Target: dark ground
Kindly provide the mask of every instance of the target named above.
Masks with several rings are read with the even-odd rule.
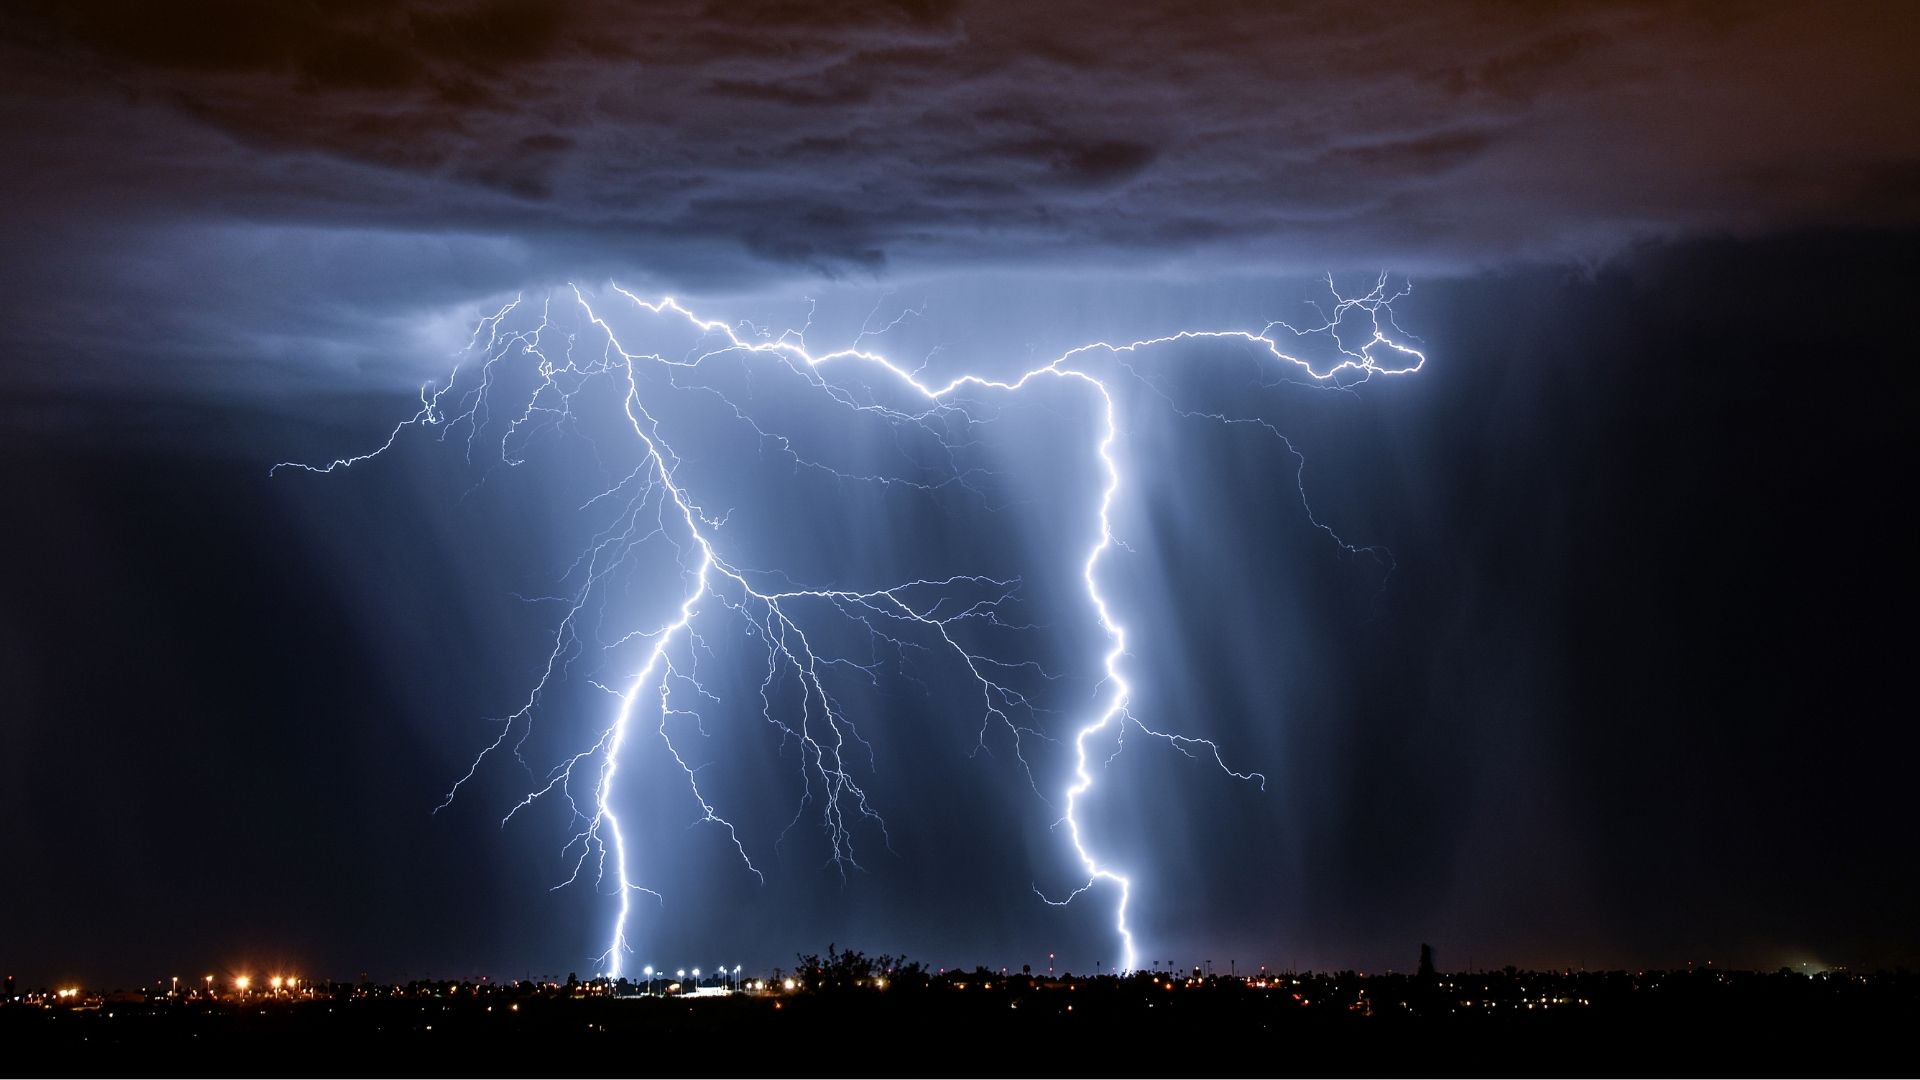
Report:
[[[1902,1068],[1913,1022],[1920,1017],[1920,983],[1908,975],[1814,978],[1697,972],[1654,975],[1525,973],[1439,976],[1432,984],[1404,976],[1315,976],[1265,987],[1227,979],[1170,988],[1146,980],[1001,981],[991,989],[950,983],[933,989],[700,999],[594,997],[555,988],[414,987],[406,996],[342,996],[312,1001],[196,1004],[112,1003],[82,1009],[0,1008],[0,1037],[9,1053],[60,1066],[122,1065],[157,1074],[264,1070],[293,1074],[391,1067],[402,1060],[481,1073],[560,1068],[589,1054],[624,1071],[819,1074],[1171,1073],[1398,1072],[1481,1075],[1734,1070],[1869,1073]],[[1530,1010],[1519,1004],[1523,985],[1552,1004]]]

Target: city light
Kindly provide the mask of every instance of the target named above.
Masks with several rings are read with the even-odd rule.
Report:
[[[250,988],[251,982],[250,976],[242,975],[234,978],[233,983],[235,990],[244,993]]]
[[[897,989],[908,996],[889,1006],[895,968],[822,968],[823,990],[853,991],[835,1000],[853,1009],[864,999],[874,1021],[917,1015],[930,1018],[945,1006],[965,1010],[968,1024],[980,1022],[978,1000],[1008,1009],[1116,1019],[1170,1004],[1166,995],[1177,992],[1190,1016],[1217,1009],[1230,1024],[1237,1017],[1264,1030],[1282,1014],[1302,1010],[1359,1017],[1424,1017],[1421,1023],[1444,1024],[1447,1016],[1494,1013],[1528,1016],[1586,1009],[1629,1020],[1672,999],[1675,992],[1719,994],[1725,1003],[1768,1001],[1838,1014],[1913,1000],[1902,975],[1830,979],[1791,972],[1641,972],[1628,979],[1623,972],[1483,972],[1476,976],[1434,976],[1410,984],[1405,975],[1370,976],[1363,972],[1304,973],[1290,977],[1147,973],[1050,980],[1017,976],[980,982],[956,969],[933,975],[915,967],[919,975]],[[347,1033],[383,1030],[389,1023],[418,1023],[421,1031],[455,1023],[457,1017],[539,1010],[542,1025],[555,1015],[550,1009],[587,1008],[586,1028],[643,1032],[659,1021],[655,1005],[571,1005],[617,995],[613,979],[493,982],[489,979],[423,979],[399,985],[312,980],[296,994],[301,981],[292,975],[261,976],[261,987],[277,986],[286,993],[228,998],[228,1024],[249,1024],[251,1017],[300,1015]],[[0,1024],[11,1018],[6,1009],[46,1009],[45,1023],[88,1024],[141,1016],[140,1030],[160,1031],[171,1023],[199,1025],[198,1011],[175,1000],[164,977],[134,991],[97,991],[73,984],[0,999]],[[733,988],[754,995],[755,1007],[783,1009],[783,997],[759,998],[759,994],[807,992],[806,979],[743,979]],[[695,1011],[729,995],[725,987],[674,984],[666,993]],[[250,989],[251,976],[231,976],[235,989]],[[701,972],[715,978],[732,974],[733,967]]]

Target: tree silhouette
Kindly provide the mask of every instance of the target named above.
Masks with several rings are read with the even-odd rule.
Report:
[[[930,981],[923,964],[885,953],[872,957],[853,949],[842,951],[830,942],[826,955],[800,954],[795,976],[805,990],[812,993],[839,993],[870,990],[915,990],[925,988]]]

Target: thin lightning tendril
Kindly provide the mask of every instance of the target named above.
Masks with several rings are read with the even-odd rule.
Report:
[[[701,317],[671,298],[648,301],[615,285],[612,292],[653,317],[678,322],[710,345],[677,358],[629,351],[578,286],[568,290],[586,325],[571,333],[556,325],[550,295],[531,330],[507,329],[522,296],[478,321],[464,354],[482,356],[475,385],[461,390],[459,364],[444,384],[421,387],[419,408],[371,451],[317,465],[289,461],[273,467],[326,474],[380,457],[410,428],[439,428],[442,441],[463,423],[468,461],[483,431],[500,428],[499,461],[519,465],[542,426],[571,430],[575,398],[603,379],[618,387],[620,411],[641,449],[641,464],[579,508],[617,510],[561,578],[576,583],[568,595],[540,598],[565,605],[539,678],[435,810],[448,806],[488,759],[507,746],[519,757],[548,687],[584,651],[599,627],[584,625],[611,578],[646,550],[665,547],[679,565],[685,586],[670,618],[620,634],[604,650],[637,644],[642,652],[619,689],[593,682],[619,700],[613,717],[588,745],[556,764],[501,820],[554,795],[567,801],[579,828],[562,849],[573,861],[562,888],[588,872],[619,897],[603,969],[617,978],[628,955],[632,894],[661,895],[634,882],[628,845],[613,804],[620,764],[643,699],[700,812],[694,822],[722,829],[747,871],[764,881],[737,829],[702,793],[698,772],[676,743],[672,725],[689,722],[704,736],[699,703],[720,701],[700,682],[699,655],[714,653],[695,624],[708,614],[732,616],[766,653],[759,715],[799,752],[802,793],[788,831],[813,809],[828,840],[831,863],[842,875],[855,868],[854,828],[869,822],[886,838],[886,826],[853,774],[856,755],[873,753],[828,685],[832,672],[854,674],[876,685],[888,650],[904,674],[907,653],[944,652],[963,665],[980,697],[979,752],[996,726],[1005,731],[1035,793],[1055,808],[1086,877],[1059,900],[1035,889],[1045,903],[1060,906],[1103,883],[1115,890],[1114,923],[1127,971],[1137,968],[1136,942],[1128,920],[1133,880],[1093,854],[1078,812],[1097,784],[1091,744],[1110,738],[1117,756],[1129,726],[1195,759],[1206,754],[1228,775],[1265,786],[1263,774],[1234,769],[1213,741],[1151,728],[1129,710],[1133,689],[1124,669],[1130,637],[1100,588],[1099,571],[1110,549],[1125,545],[1113,534],[1112,511],[1125,477],[1115,450],[1123,437],[1109,380],[1116,372],[1147,388],[1180,417],[1227,425],[1255,425],[1280,440],[1297,462],[1295,481],[1308,519],[1345,551],[1390,560],[1381,549],[1351,545],[1314,515],[1305,495],[1305,459],[1273,424],[1260,417],[1186,408],[1129,362],[1136,353],[1182,343],[1240,343],[1276,365],[1283,378],[1344,390],[1373,377],[1416,373],[1426,360],[1394,322],[1392,304],[1407,294],[1381,275],[1363,295],[1344,296],[1326,279],[1334,304],[1307,328],[1274,321],[1257,332],[1190,330],[1124,343],[1090,342],[1007,379],[965,373],[942,384],[922,380],[929,360],[909,369],[861,345],[924,313],[914,308],[877,327],[878,304],[848,348],[810,352],[804,328],[775,336],[749,323],[730,324]],[[848,482],[933,491],[954,484],[973,490],[980,473],[961,466],[957,438],[977,422],[966,403],[1050,379],[1085,386],[1101,404],[1103,420],[1095,451],[1105,474],[1092,539],[1081,566],[1086,599],[1107,642],[1097,712],[1072,735],[1072,779],[1056,804],[1042,793],[1025,754],[1026,739],[1048,739],[1033,723],[1038,708],[1015,677],[1056,678],[1031,661],[1005,661],[962,643],[966,625],[1029,631],[1001,617],[1021,582],[964,574],[862,590],[811,589],[723,558],[717,539],[726,521],[703,510],[679,475],[682,463],[644,399],[642,371],[665,371],[670,388],[712,395],[759,440],[801,468]],[[804,457],[716,387],[681,382],[678,377],[722,356],[757,357],[778,363],[839,406],[930,436],[947,454],[945,477],[937,481],[850,473]],[[920,406],[893,408],[828,379],[820,369],[850,362],[876,367]],[[866,629],[874,652],[865,659],[831,654],[808,637],[809,619],[826,612]],[[492,407],[501,364],[531,359],[535,386],[509,418],[496,425]],[[1325,338],[1338,358],[1320,369],[1283,348],[1282,332],[1294,339]],[[597,761],[587,807],[574,799],[576,772]],[[796,707],[780,709],[780,688],[790,679],[798,689]],[[1354,344],[1348,321],[1359,323],[1364,341]],[[1103,376],[1096,361],[1104,356],[1115,370]]]

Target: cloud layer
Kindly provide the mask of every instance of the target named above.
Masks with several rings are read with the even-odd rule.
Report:
[[[201,0],[175,5],[31,5],[9,25],[8,155],[32,165],[7,185],[21,204],[163,220],[210,217],[523,238],[559,262],[646,265],[668,277],[708,280],[806,269],[836,274],[1123,260],[1154,264],[1221,257],[1291,268],[1360,263],[1459,268],[1519,259],[1601,256],[1639,237],[1914,219],[1920,147],[1911,17],[1896,5],[1745,5],[1346,5],[882,3],[570,4],[260,5]]]

